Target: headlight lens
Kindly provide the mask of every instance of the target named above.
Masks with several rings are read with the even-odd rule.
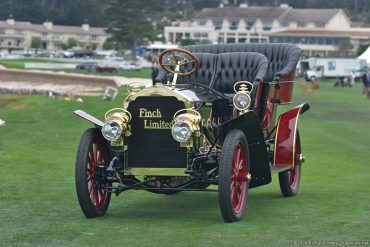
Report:
[[[188,141],[192,134],[192,129],[188,122],[181,121],[174,124],[171,130],[172,135],[175,140],[179,142],[184,142]]]
[[[112,121],[108,121],[103,125],[102,129],[102,133],[105,138],[110,141],[114,141],[118,140],[122,133],[122,127],[116,122]]]
[[[233,103],[236,109],[237,108],[239,110],[245,110],[249,108],[251,101],[251,99],[249,95],[243,93],[239,93],[235,95],[233,99]]]

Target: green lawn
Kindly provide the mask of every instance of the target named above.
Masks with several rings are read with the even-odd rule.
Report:
[[[55,70],[53,71],[63,71],[69,73],[89,74],[90,75],[113,76],[122,76],[131,78],[135,77],[142,78],[151,78],[151,68],[144,68],[138,71],[124,71],[120,69],[118,69],[117,73],[101,72],[92,71],[92,72],[73,69]],[[0,65],[2,65],[7,68],[24,69],[25,69],[25,63],[78,63],[72,60],[70,62],[66,62],[50,59],[51,60],[43,59],[18,59],[16,60],[0,60]]]
[[[0,95],[0,118],[6,120],[6,127],[0,127],[0,246],[278,246],[294,246],[294,241],[349,241],[370,240],[370,101],[362,97],[360,83],[353,88],[333,88],[331,83],[323,83],[320,90],[314,92],[314,96],[301,96],[297,83],[294,105],[307,101],[311,104],[311,110],[301,116],[299,125],[303,152],[306,158],[302,171],[302,180],[298,196],[284,199],[280,193],[276,175],[272,184],[251,190],[246,214],[242,221],[231,224],[224,223],[219,210],[217,193],[184,192],[170,196],[154,194],[142,191],[129,191],[118,197],[112,197],[111,205],[106,216],[98,219],[86,219],[79,208],[74,187],[74,160],[80,135],[90,124],[72,114],[73,110],[82,109],[102,118],[105,111],[113,107],[121,106],[122,94],[118,102],[102,102],[99,97],[84,98],[84,103],[50,100],[42,96],[30,96]],[[327,243],[319,246],[334,246]]]

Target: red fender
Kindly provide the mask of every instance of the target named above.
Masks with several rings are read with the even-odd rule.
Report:
[[[306,102],[290,110],[285,112],[280,115],[279,120],[277,124],[275,136],[274,157],[274,162],[275,170],[286,170],[283,168],[294,168],[295,163],[294,154],[296,139],[297,128],[299,116],[309,109],[310,107]]]

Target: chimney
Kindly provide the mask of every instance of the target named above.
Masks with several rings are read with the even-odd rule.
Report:
[[[83,31],[88,32],[90,29],[90,25],[88,24],[83,24],[82,27]]]
[[[53,26],[53,22],[47,21],[46,20],[43,24],[46,29],[51,30],[52,30]]]
[[[280,4],[280,8],[289,8],[289,4]]]
[[[224,6],[224,4],[222,3],[220,3],[219,8],[223,8]]]
[[[6,21],[8,24],[12,26],[15,25],[15,21],[12,15],[10,15],[8,19]]]
[[[240,8],[248,8],[248,4],[244,3],[242,3],[238,6],[240,6]]]

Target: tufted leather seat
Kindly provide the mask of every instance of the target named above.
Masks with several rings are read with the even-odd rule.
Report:
[[[203,84],[209,86],[214,79],[216,64],[217,55],[216,54],[206,53],[194,53],[197,58],[198,58],[200,62],[200,66],[198,70],[197,70],[195,74],[188,76],[179,76],[177,79],[177,83],[181,84],[190,82]],[[193,68],[194,64],[192,63],[188,63],[188,64],[180,67],[181,72],[182,71],[189,71]]]
[[[222,53],[217,55],[217,63],[216,67],[215,78],[210,87],[222,93],[227,94],[233,94],[234,92],[233,88],[235,83],[239,81],[248,81],[257,86],[259,82],[263,80],[268,68],[268,62],[267,58],[263,55],[259,53],[253,52],[234,52],[232,53]]]
[[[295,70],[300,54],[300,49],[296,45],[288,44],[249,44],[219,44],[197,45],[184,46],[183,48],[191,52],[212,53],[217,54],[221,53],[240,52],[257,52],[262,54],[266,56],[268,60],[269,64],[267,72],[263,80],[268,82],[277,80],[281,77],[287,76]]]

